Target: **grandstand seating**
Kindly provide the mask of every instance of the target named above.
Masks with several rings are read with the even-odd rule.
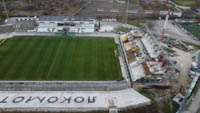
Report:
[[[0,34],[11,33],[15,31],[15,27],[12,25],[1,25],[0,28]]]

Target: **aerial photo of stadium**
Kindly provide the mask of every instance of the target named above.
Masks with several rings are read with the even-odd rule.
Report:
[[[0,0],[0,113],[200,113],[200,26],[200,0]]]

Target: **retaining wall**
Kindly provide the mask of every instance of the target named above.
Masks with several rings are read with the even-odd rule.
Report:
[[[126,81],[125,80],[123,81],[0,81],[0,91],[67,91],[65,90],[70,91],[105,91],[109,89],[110,90],[119,90],[123,89],[130,88],[130,84]]]

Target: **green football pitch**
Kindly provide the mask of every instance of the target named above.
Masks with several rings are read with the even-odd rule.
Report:
[[[65,38],[33,37],[14,37],[16,38],[9,39],[3,44],[0,47],[0,80],[36,80],[40,81],[45,80],[59,80],[66,81],[70,80],[81,81],[91,81],[114,80],[122,80],[123,78],[121,72],[120,63],[119,65],[118,55],[115,54],[115,50],[118,51],[118,48],[113,39],[105,38]]]
[[[196,24],[181,24],[181,26],[189,32],[193,34],[193,35],[199,39],[200,39],[200,25]]]
[[[198,2],[195,0],[171,0],[174,2],[178,5],[187,6],[193,6]]]

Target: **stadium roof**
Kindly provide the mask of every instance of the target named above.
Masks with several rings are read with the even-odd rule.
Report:
[[[26,21],[33,20],[35,18],[33,17],[11,17],[5,20],[6,23],[16,23],[16,22],[21,20],[22,21]]]
[[[39,19],[39,21],[93,21],[91,20],[95,18],[90,17],[86,17],[74,16],[40,16]]]

